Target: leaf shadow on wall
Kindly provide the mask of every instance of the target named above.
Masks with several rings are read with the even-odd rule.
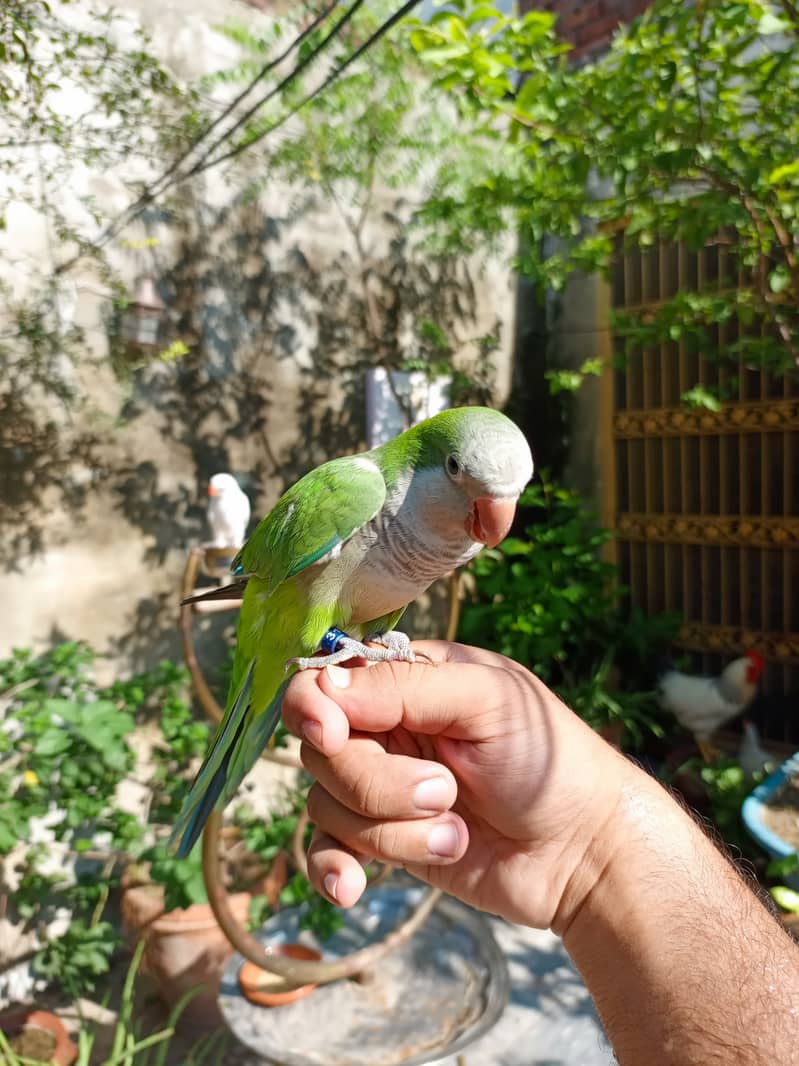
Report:
[[[365,307],[362,266],[344,247],[314,262],[297,221],[312,227],[316,205],[303,199],[292,215],[281,218],[266,216],[258,205],[242,200],[213,213],[199,207],[183,235],[179,256],[162,272],[161,294],[170,312],[170,336],[185,340],[190,354],[167,366],[155,364],[138,371],[122,416],[129,426],[144,418],[157,426],[159,460],[141,459],[115,471],[111,479],[114,507],[145,537],[145,561],[176,573],[189,548],[206,538],[205,493],[208,478],[222,469],[235,473],[251,500],[254,521],[273,504],[281,492],[310,469],[329,458],[365,447],[364,371],[381,360],[397,367],[403,359],[401,335],[409,320],[433,319],[449,330],[474,328],[477,289],[464,262],[419,262],[402,232],[407,220],[400,214],[385,213],[381,222],[389,234],[385,255],[368,264],[368,281],[379,313],[379,337]],[[177,654],[177,581],[174,596],[141,588],[134,625],[114,641],[117,651],[142,666],[165,654]],[[204,621],[198,628],[200,652],[212,666],[225,649],[219,637],[224,621]],[[171,453],[191,456],[193,483],[164,477]]]

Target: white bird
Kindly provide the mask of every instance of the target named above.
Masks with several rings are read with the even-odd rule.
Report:
[[[775,768],[778,762],[776,757],[764,749],[761,745],[758,731],[753,722],[744,719],[742,737],[738,753],[738,761],[747,775],[754,776],[765,771],[770,768]]]
[[[713,732],[726,722],[736,717],[750,704],[756,694],[758,681],[765,665],[761,656],[756,651],[748,651],[746,655],[729,663],[719,676],[692,676],[674,669],[669,670],[660,677],[657,695],[660,706],[674,714],[680,724],[693,734],[705,758],[709,758],[712,750],[708,742]]]
[[[233,475],[226,473],[217,473],[210,480],[208,487],[208,495],[209,499],[207,511],[208,520],[211,531],[211,547],[240,549],[244,541],[251,512],[250,502],[246,494],[242,491]]]

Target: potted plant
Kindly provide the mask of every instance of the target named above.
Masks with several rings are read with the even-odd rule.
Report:
[[[143,946],[142,972],[151,978],[160,997],[171,1008],[189,991],[196,990],[195,994],[184,1010],[184,1018],[195,1027],[212,1028],[222,1023],[216,1004],[219,978],[232,949],[209,907],[203,886],[199,855],[193,854],[180,862],[165,854],[159,859],[154,848],[150,853],[153,862],[138,862],[129,866],[122,878],[121,912],[124,932]],[[249,891],[231,893],[230,904],[238,921],[246,922],[252,895]]]
[[[160,844],[188,787],[192,759],[206,749],[209,725],[195,720],[186,698],[187,672],[169,662],[128,681],[98,686],[92,671],[95,656],[84,644],[64,643],[40,656],[21,650],[0,663],[0,692],[5,713],[0,721],[0,904],[19,935],[17,956],[4,960],[4,971],[19,963],[27,964],[31,973],[16,990],[17,998],[30,996],[41,982],[55,982],[71,1000],[92,993],[107,972],[121,940],[119,929],[106,917],[108,898],[121,887],[123,914],[131,928],[147,931],[144,967],[157,977],[164,973],[163,957],[181,956],[181,963],[170,962],[170,979],[157,981],[171,1005],[191,983],[214,982],[230,949],[207,907],[198,856],[178,863]],[[152,748],[140,753],[129,737],[144,718],[156,719]],[[234,910],[245,921],[253,893],[247,892],[232,897]],[[186,969],[186,956],[205,960],[205,969]],[[126,790],[136,792],[126,811],[120,806]],[[202,1006],[192,1013],[202,1017]]]
[[[29,651],[17,651],[0,663],[0,696],[3,712],[0,722],[0,904],[18,935],[18,957],[5,960],[7,967],[29,959],[34,973],[49,980],[57,978],[66,994],[74,998],[92,990],[107,968],[119,939],[112,925],[104,919],[105,905],[117,879],[118,858],[136,847],[142,833],[138,818],[117,805],[117,790],[136,763],[126,737],[134,728],[134,706],[140,697],[139,685],[98,687],[90,671],[94,656],[84,645],[67,642],[38,657]]]
[[[1,1061],[12,1066],[16,1057],[23,1062],[36,1062],[47,1063],[53,1066],[72,1066],[78,1056],[78,1049],[69,1036],[65,1027],[56,1014],[38,1009],[19,1008],[4,1013],[0,1020],[0,1033],[5,1036],[6,1047],[0,1042],[0,1051],[5,1053]]]
[[[172,1007],[188,989],[198,990],[183,1012],[187,1022],[207,1028],[223,1023],[216,1004],[219,979],[233,948],[218,924],[208,901],[202,868],[201,845],[197,845],[186,859],[177,860],[161,842],[143,852],[139,861],[128,866],[123,877],[121,906],[124,929],[144,944],[143,971],[152,978],[161,998]],[[286,808],[265,820],[243,805],[235,810],[235,824],[226,830],[223,843],[229,906],[236,922],[243,926],[261,924],[276,906],[288,901],[292,890],[287,888],[289,854],[302,793],[290,793]]]
[[[141,1033],[141,1027],[134,1018],[138,977],[144,945],[140,944],[134,952],[129,964],[116,1009],[116,1018],[108,1033],[107,1047],[101,1052],[98,1026],[81,1018],[72,1042],[59,1018],[51,1012],[19,1010],[4,1012],[0,1019],[0,1061],[5,1066],[80,1066],[129,1066],[132,1062],[151,1062],[150,1051],[157,1048],[155,1062],[164,1064],[179,1019],[194,993],[190,992],[183,996],[170,1013],[165,1025],[150,1033]],[[186,1066],[199,1066],[204,1061],[215,1061],[212,1056],[215,1050],[227,1037],[226,1030],[220,1029],[217,1033],[201,1038],[185,1051],[181,1061]]]

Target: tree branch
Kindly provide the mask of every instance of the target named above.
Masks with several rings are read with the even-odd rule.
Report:
[[[792,22],[797,31],[799,31],[799,6],[792,0],[780,0],[780,4],[787,18]]]

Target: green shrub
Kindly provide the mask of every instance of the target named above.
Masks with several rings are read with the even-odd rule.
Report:
[[[151,826],[170,821],[185,791],[190,760],[205,749],[210,728],[194,720],[187,698],[187,671],[168,662],[132,679],[101,687],[92,670],[97,655],[84,644],[68,641],[38,656],[29,650],[15,650],[0,666],[0,858],[17,849],[13,860],[16,885],[8,900],[10,918],[37,935],[43,946],[34,963],[40,975],[58,980],[71,998],[92,991],[107,969],[120,937],[112,925],[102,919],[109,892],[119,884],[120,861],[139,855],[152,832],[135,815],[118,808],[117,787],[136,770],[136,756],[128,741],[138,719],[156,711],[162,734],[152,753],[154,769],[148,784],[154,789],[147,822]],[[34,839],[47,829],[66,850],[63,870],[54,862],[51,847]],[[47,931],[55,918],[66,910],[71,916],[65,935],[52,939]],[[190,882],[191,865],[169,858],[173,880]]]

